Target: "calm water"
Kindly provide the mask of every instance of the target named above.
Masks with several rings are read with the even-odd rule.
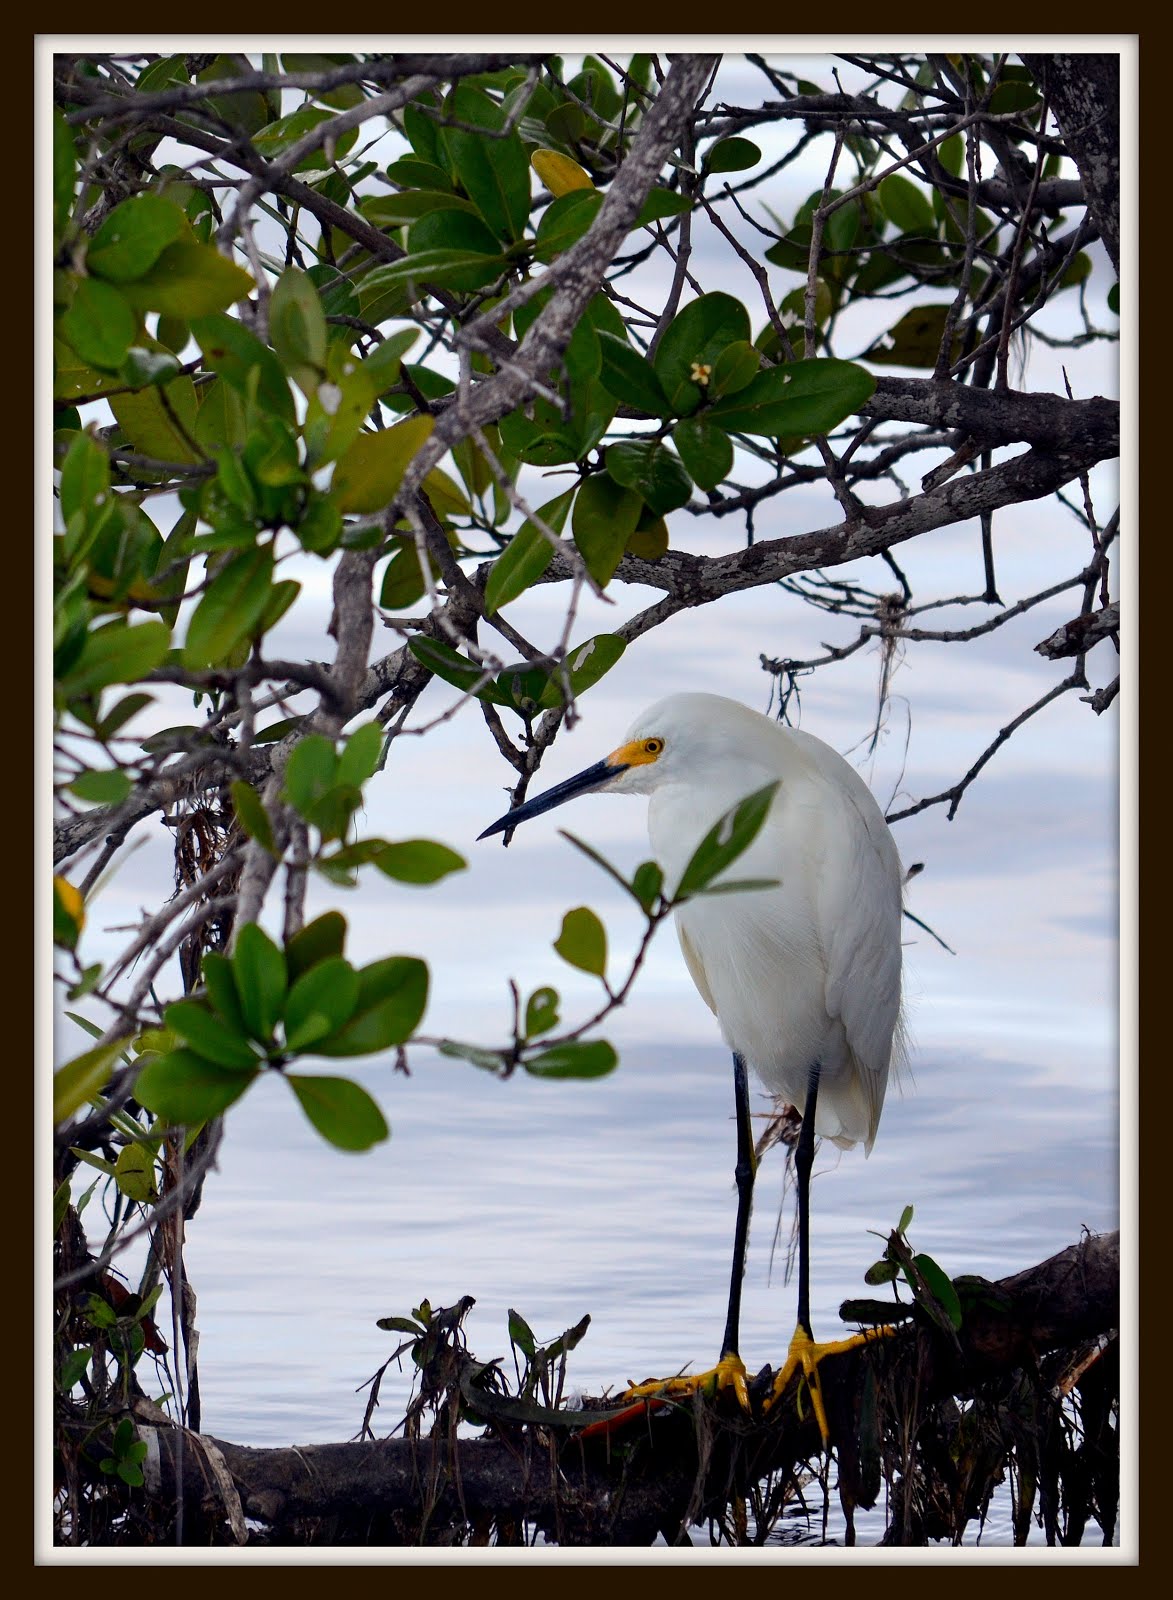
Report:
[[[515,1306],[545,1342],[590,1312],[592,1324],[570,1367],[569,1384],[590,1393],[713,1359],[723,1325],[734,1208],[732,1094],[728,1061],[717,1044],[665,1050],[632,1045],[611,1078],[589,1083],[497,1082],[468,1065],[421,1055],[410,1079],[373,1066],[360,1073],[393,1123],[392,1140],[366,1157],[334,1153],[311,1132],[282,1083],[264,1083],[231,1115],[220,1163],[189,1231],[187,1267],[198,1296],[204,1430],[249,1445],[278,1445],[346,1439],[359,1428],[366,1398],[359,1390],[395,1347],[375,1319],[410,1312],[423,1296],[442,1306],[470,1293],[477,1303],[466,1324],[470,1346],[481,1359],[509,1355],[506,1315]],[[917,1208],[909,1236],[950,1272],[998,1277],[1032,1264],[1076,1241],[1083,1227],[1098,1231],[1118,1226],[1117,1109],[1103,1063],[1067,1050],[1058,1068],[970,1054],[921,1053],[911,1087],[890,1094],[873,1156],[824,1149],[813,1188],[812,1309],[816,1332],[835,1333],[840,1300],[866,1291],[861,1278],[906,1204]],[[794,1286],[784,1283],[783,1250],[770,1260],[784,1169],[777,1150],[762,1165],[745,1287],[742,1350],[750,1369],[779,1360],[794,1324]],[[390,1432],[409,1399],[409,1377],[390,1369],[375,1432]],[[1007,1507],[985,1530],[983,1545],[1010,1543]],[[874,1542],[884,1526],[879,1513],[858,1524],[861,1543]]]

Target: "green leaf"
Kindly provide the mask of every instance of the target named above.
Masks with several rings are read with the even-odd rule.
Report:
[[[52,178],[53,192],[53,228],[55,244],[61,239],[69,223],[73,205],[76,164],[76,152],[73,133],[60,107],[54,107],[52,112],[53,128]]]
[[[673,430],[671,436],[685,468],[694,482],[703,490],[715,489],[731,471],[734,457],[733,447],[728,435],[714,424],[704,415],[695,415],[681,420]]]
[[[373,858],[374,864],[385,875],[397,881],[414,884],[430,884],[467,867],[466,859],[441,843],[425,839],[411,839],[405,841],[385,843]]]
[[[218,1116],[243,1095],[257,1076],[257,1072],[236,1070],[218,1066],[191,1051],[177,1050],[148,1060],[137,1078],[134,1093],[140,1104],[172,1125],[193,1125]]]
[[[361,434],[340,459],[335,469],[332,483],[333,497],[341,512],[371,513],[381,510],[393,500],[407,466],[430,435],[434,426],[434,418],[429,415],[418,415],[378,433]]]
[[[206,952],[203,957],[202,972],[205,990],[210,1003],[235,1034],[243,1034],[245,1030],[244,1016],[237,991],[232,961],[228,957],[216,952]]]
[[[898,173],[894,173],[882,180],[877,189],[877,196],[886,217],[903,233],[936,233],[936,224],[930,196],[906,177]]]
[[[658,561],[666,554],[669,547],[669,534],[666,521],[661,517],[657,517],[649,508],[645,506],[634,534],[629,539],[626,552],[629,556],[648,561]]]
[[[567,655],[566,664],[572,693],[576,698],[582,695],[614,666],[626,650],[626,641],[616,634],[599,634],[572,649]],[[555,708],[563,703],[561,675],[555,671],[537,699],[542,708]]]
[[[554,941],[554,948],[569,965],[603,978],[606,969],[607,945],[605,928],[595,913],[586,907],[579,907],[565,913],[559,937]]]
[[[120,203],[103,221],[90,243],[86,255],[86,270],[113,283],[127,283],[140,279],[159,259],[167,247],[190,233],[190,226],[182,209],[173,202],[153,193],[143,193]]]
[[[124,292],[132,305],[141,311],[155,311],[183,317],[190,321],[224,311],[227,307],[248,296],[255,286],[253,278],[246,270],[220,254],[214,245],[179,239],[165,248],[148,270],[124,285]]]
[[[598,335],[601,355],[601,380],[605,388],[620,401],[656,417],[666,417],[672,414],[672,408],[653,365],[624,339],[602,330]]]
[[[864,1281],[870,1286],[878,1286],[895,1281],[899,1270],[896,1263],[885,1259],[880,1259],[867,1269],[864,1275]]]
[[[910,1226],[914,1216],[914,1207],[910,1205],[903,1209],[896,1231],[902,1234],[907,1234],[907,1229]]]
[[[101,1045],[83,1053],[61,1067],[53,1075],[53,1119],[55,1125],[60,1125],[94,1096],[100,1093],[108,1081],[115,1064],[126,1048],[127,1041],[123,1039]]]
[[[1111,285],[1107,293],[1107,304],[1109,309],[1117,315],[1120,315],[1119,304],[1119,280]]]
[[[376,1326],[385,1331],[391,1331],[402,1332],[417,1336],[423,1334],[426,1330],[421,1324],[408,1318],[397,1316],[389,1316],[376,1320]]]
[[[989,107],[990,113],[996,115],[1027,110],[1036,106],[1040,99],[1040,92],[1033,82],[1025,80],[1008,79],[999,83],[990,98]]]
[[[706,835],[692,855],[676,888],[674,897],[676,901],[705,889],[717,875],[743,854],[756,837],[765,821],[775,794],[780,785],[774,781],[751,794],[725,813]]]
[[[265,1044],[272,1042],[276,1025],[283,1012],[288,980],[284,953],[256,923],[246,923],[239,931],[231,959],[237,993],[246,1026],[251,1037]]]
[[[106,769],[89,769],[79,774],[69,786],[70,791],[80,799],[93,803],[105,805],[115,805],[121,803],[130,794],[132,786],[129,776],[120,768]]]
[[[80,1381],[93,1355],[93,1346],[82,1346],[72,1350],[63,1362],[59,1370],[57,1384],[59,1391],[63,1394],[68,1394]]]
[[[378,396],[400,381],[402,358],[418,339],[420,329],[407,327],[385,337],[364,360],[360,369],[368,379],[375,395]]]
[[[526,150],[516,130],[502,137],[489,138],[451,126],[443,126],[440,133],[458,180],[496,236],[509,244],[521,238],[528,220],[530,204],[530,168]],[[459,84],[446,99],[445,114],[454,121],[500,133],[506,120],[502,108],[481,89],[466,82]]]
[[[274,561],[272,546],[267,544],[242,552],[231,559],[212,581],[202,596],[190,621],[183,651],[184,666],[196,670],[220,663],[239,645],[256,633],[271,593]]]
[[[711,368],[726,347],[735,342],[748,342],[752,336],[748,312],[741,302],[728,294],[717,292],[702,296],[686,305],[670,323],[656,351],[653,365],[675,414],[686,415],[698,408],[706,389],[693,374]]]
[[[940,303],[913,307],[865,353],[866,359],[875,364],[932,368],[936,364],[952,307],[948,304]],[[960,354],[960,338],[954,330],[952,355]]]
[[[177,358],[168,350],[154,350],[141,346],[131,345],[119,370],[121,378],[128,384],[136,388],[163,384],[180,375],[180,367]]]
[[[511,1342],[528,1358],[534,1358],[537,1349],[535,1337],[527,1322],[518,1312],[510,1308],[508,1312],[508,1331]]]
[[[269,309],[269,328],[272,345],[283,365],[307,395],[326,367],[328,329],[320,296],[313,282],[304,272],[290,265],[281,275],[272,293]]]
[[[351,1151],[364,1151],[389,1138],[390,1129],[379,1107],[365,1089],[355,1082],[334,1077],[286,1074],[286,1079],[310,1122],[325,1139],[339,1149]]]
[[[963,1319],[960,1301],[956,1289],[948,1276],[932,1258],[925,1254],[917,1254],[913,1259],[931,1293],[941,1306],[955,1330],[961,1329]]]
[[[119,290],[99,279],[88,278],[78,281],[72,303],[59,321],[60,331],[84,361],[101,370],[119,371],[137,332],[137,319],[125,297]]]
[[[285,1002],[284,1023],[287,1048],[291,1051],[300,1051],[340,1028],[349,1020],[358,1002],[359,987],[357,974],[345,958],[334,955],[310,967],[291,987]]]
[[[506,1064],[502,1051],[488,1049],[462,1041],[444,1040],[437,1046],[439,1053],[445,1056],[467,1061],[481,1069],[499,1074]]]
[[[650,913],[663,888],[663,872],[658,863],[653,860],[649,860],[640,864],[633,875],[631,882],[631,890],[646,913]]]
[[[534,244],[534,254],[537,260],[547,264],[576,243],[589,229],[603,202],[603,195],[588,184],[588,188],[581,187],[561,195],[546,208],[537,227]]]
[[[332,553],[342,536],[343,528],[340,512],[333,502],[315,490],[311,490],[304,514],[294,530],[304,549],[323,556]]]
[[[612,577],[631,535],[635,530],[642,507],[641,495],[632,488],[621,486],[609,471],[591,475],[581,486],[574,504],[572,523],[574,541],[591,575],[604,588]],[[611,453],[618,447],[613,446],[607,451],[609,469]]]
[[[118,1189],[133,1201],[144,1204],[156,1198],[155,1171],[155,1151],[138,1143],[125,1146],[120,1152],[115,1162],[114,1176]]]
[[[527,1072],[534,1076],[551,1079],[594,1078],[609,1074],[618,1065],[618,1057],[611,1045],[605,1041],[573,1041],[552,1048],[523,1063]]]
[[[70,445],[62,464],[60,486],[60,501],[62,516],[67,525],[78,515],[87,518],[107,497],[110,486],[110,468],[108,453],[89,433],[84,431],[78,433]]]
[[[120,381],[116,374],[101,374],[81,359],[63,337],[55,335],[53,342],[53,361],[54,365],[53,394],[54,401],[71,401],[104,393],[118,386]]]
[[[376,772],[382,751],[384,736],[382,727],[376,720],[362,725],[350,734],[338,759],[337,779],[339,783],[359,788]]]
[[[319,1045],[317,1053],[328,1056],[345,1056],[375,1053],[406,1042],[417,1027],[426,1009],[429,975],[426,963],[416,957],[391,957],[371,964],[358,971],[359,995],[354,1014],[342,1029]]]
[[[942,165],[949,174],[955,177],[959,176],[965,164],[965,136],[957,133],[944,140],[937,148],[937,155]]]
[[[761,369],[761,353],[755,345],[744,341],[736,341],[724,349],[713,364],[707,391],[710,399],[715,400],[722,396],[742,390]]]
[[[704,156],[703,167],[710,173],[741,171],[755,166],[761,159],[762,153],[759,147],[750,140],[739,137],[730,137],[719,140],[711,146]]]
[[[260,796],[252,785],[242,780],[236,780],[230,786],[235,815],[248,837],[256,840],[271,855],[277,855],[276,846],[269,817]]]
[[[110,684],[135,682],[161,663],[171,646],[171,631],[164,623],[153,621],[132,625],[116,620],[88,635],[81,655],[62,683],[62,691],[68,701],[92,693]]]
[[[259,1063],[255,1051],[238,1030],[198,1000],[187,999],[165,1007],[164,1018],[167,1027],[201,1057],[218,1065],[236,1069],[257,1067]]]
[[[860,408],[874,392],[876,380],[866,369],[854,363],[827,358],[793,361],[760,373],[736,394],[716,402],[707,413],[710,419],[729,431],[796,437],[827,433]]]
[[[385,170],[386,177],[400,189],[421,189],[443,191],[451,190],[451,182],[448,174],[439,162],[406,156],[388,164]]]
[[[304,926],[286,944],[286,956],[290,984],[294,983],[305,973],[319,963],[342,954],[344,948],[346,931],[346,918],[339,912],[330,910]]]
[[[676,191],[656,187],[649,190],[633,227],[641,227],[673,215],[678,215],[691,209],[692,202],[688,196]]]
[[[549,986],[541,986],[530,995],[526,1005],[524,1028],[526,1040],[531,1039],[550,1031],[559,1021],[559,996],[557,990]]]
[[[364,198],[360,203],[361,214],[375,226],[384,231],[413,223],[430,211],[449,210],[460,211],[468,215],[479,216],[472,202],[449,191],[422,189],[408,189]]]
[[[554,545],[532,520],[527,519],[492,565],[485,588],[485,615],[491,615],[520,595],[542,576],[555,554]],[[539,507],[537,514],[554,533],[561,534],[575,492],[571,488]]]
[[[307,820],[311,818],[320,800],[338,784],[338,760],[332,740],[320,734],[310,734],[300,741],[291,753],[285,769],[283,797]]]
[[[414,252],[397,261],[380,267],[368,275],[360,287],[364,318],[374,324],[390,315],[401,314],[406,307],[406,299],[395,309],[376,316],[368,308],[368,300],[376,291],[412,287],[417,297],[429,286],[451,287],[470,292],[492,282],[504,269],[507,260],[502,254],[490,255],[478,250],[438,247],[424,251]]]
[[[485,677],[485,670],[442,641],[423,636],[416,636],[408,640],[408,648],[420,663],[443,680],[466,692]],[[511,704],[510,698],[497,688],[493,681],[489,679],[476,691],[477,697],[499,705]]]
[[[168,382],[163,389],[153,385],[137,392],[110,396],[109,403],[119,425],[131,446],[140,453],[161,461],[194,464],[200,460],[198,432],[198,414],[195,388],[190,376],[181,375]]]
[[[686,504],[691,495],[692,484],[678,457],[663,441],[647,439],[628,439],[608,446],[605,453],[607,472],[615,481],[636,492],[657,517],[662,517]]]
[[[379,606],[391,612],[405,611],[422,598],[427,588],[420,562],[418,550],[414,542],[404,542],[385,568],[379,596]],[[428,560],[434,582],[439,576],[438,563],[429,555]]]
[[[427,214],[414,224],[409,233],[409,260],[429,259],[433,264],[427,269],[430,280],[461,292],[470,293],[491,282],[503,272],[506,262],[491,232],[476,214],[452,210],[444,210]]]
[[[195,316],[191,316],[191,331],[201,349],[205,363],[246,399],[252,398],[263,413],[271,413],[279,420],[293,426],[296,420],[293,396],[276,355],[237,320],[225,315]]]
[[[92,963],[84,968],[78,981],[67,990],[67,997],[71,1002],[79,999],[92,992],[101,980],[103,975],[104,969],[101,963]]]
[[[270,160],[287,150],[315,128],[334,120],[333,113],[323,108],[303,104],[293,112],[267,124],[255,133],[252,144],[265,159]],[[331,153],[329,140],[306,153],[297,163],[294,170],[299,172],[326,169],[334,159],[341,160],[352,148],[358,136],[356,128],[341,131]]]

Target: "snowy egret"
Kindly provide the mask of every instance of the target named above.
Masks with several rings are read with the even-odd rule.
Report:
[[[798,1320],[788,1357],[773,1386],[771,1404],[800,1367],[806,1376],[825,1441],[828,1433],[816,1366],[826,1353],[862,1343],[866,1334],[829,1345],[814,1344],[809,1310],[809,1183],[816,1133],[845,1148],[861,1142],[869,1154],[876,1135],[890,1067],[900,1047],[902,871],[896,845],[875,798],[860,775],[829,745],[730,700],[710,693],[679,693],[662,700],[638,717],[625,738],[606,758],[501,817],[479,837],[503,832],[586,791],[649,795],[648,833],[670,897],[699,843],[718,820],[749,794],[780,779],[769,813],[756,838],[725,875],[734,879],[774,879],[775,887],[689,898],[673,911],[688,971],[733,1051],[737,1140],[737,1217],[727,1319],[720,1360],[709,1373],[637,1386],[633,1395],[694,1388],[713,1380],[733,1387],[748,1410],[745,1371],[739,1352],[740,1297],[755,1171],[746,1068],[750,1064],[770,1092],[794,1106],[803,1119],[795,1155],[799,1228]]]

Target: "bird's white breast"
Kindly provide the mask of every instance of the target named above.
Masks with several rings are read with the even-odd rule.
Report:
[[[810,736],[779,728],[765,760],[730,762],[729,771],[704,784],[667,782],[650,796],[649,833],[670,893],[700,840],[718,818],[748,793],[777,777],[782,782],[766,822],[750,848],[721,876],[729,879],[770,878],[779,884],[770,890],[693,898],[675,912],[682,948],[701,993],[718,1017],[726,1042],[751,1064],[770,1091],[803,1109],[813,1062],[820,1067],[817,1131],[845,1146],[862,1140],[869,1149],[878,1124],[900,1011],[901,867],[894,842],[867,785],[835,751]]]

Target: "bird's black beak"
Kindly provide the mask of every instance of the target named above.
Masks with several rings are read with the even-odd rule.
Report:
[[[518,824],[547,811],[578,795],[598,789],[627,769],[627,763],[616,763],[609,759],[604,759],[509,812],[494,822],[479,835],[477,839],[483,839],[497,833],[512,829]]]

